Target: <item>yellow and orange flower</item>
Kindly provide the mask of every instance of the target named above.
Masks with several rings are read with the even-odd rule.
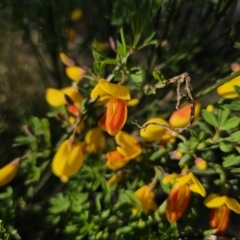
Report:
[[[117,149],[106,154],[107,161],[106,163],[107,167],[111,169],[112,170],[117,170],[123,167],[131,160],[135,158],[141,154],[142,150],[141,146],[140,146],[135,138],[126,132],[120,131],[115,137],[115,139],[118,145]]]
[[[193,174],[192,172],[187,173],[189,174],[184,175],[180,174],[176,174],[174,173],[167,176],[163,178],[162,182],[165,184],[175,181],[175,182],[167,199],[166,216],[169,222],[174,222],[180,219],[184,213],[188,205],[191,195],[191,191],[199,194],[204,197],[206,194],[206,192],[203,186]],[[184,174],[184,170],[183,169],[183,174]]]
[[[215,234],[218,235],[223,235],[226,230],[228,226],[230,214],[230,210],[231,210],[239,214],[240,214],[240,206],[238,202],[233,198],[212,193],[206,198],[204,202],[205,206],[211,209],[210,218],[210,219],[209,223],[211,228],[216,230]]]
[[[132,209],[132,213],[134,214],[138,213],[138,211],[142,210],[143,212],[147,214],[151,211],[156,211],[158,208],[158,206],[155,201],[155,194],[153,190],[148,185],[144,185],[136,191],[135,191],[134,195],[138,198],[141,204],[141,208],[134,208]]]
[[[76,140],[73,143],[72,141],[67,139],[61,144],[54,157],[52,163],[52,170],[55,175],[60,178],[60,180],[64,183],[68,181],[71,176],[78,172],[81,167],[82,166],[84,157],[83,156],[83,149],[84,143]]]
[[[105,146],[105,137],[102,131],[99,127],[97,127],[90,129],[86,134],[84,140],[86,145],[85,150],[91,153],[100,153],[103,149]]]
[[[160,141],[164,143],[167,142],[173,143],[175,140],[176,133],[172,131],[170,131],[160,126],[154,125],[150,125],[145,129],[141,129],[140,131],[140,135],[144,141]],[[151,118],[145,123],[153,122],[157,122],[155,123],[162,124],[168,126],[169,126],[168,122],[161,118]]]
[[[237,98],[238,96],[238,95],[235,90],[234,88],[235,84],[236,86],[240,86],[240,76],[237,77],[225,83],[217,88],[217,91],[218,95],[224,98],[231,99]]]
[[[104,79],[100,79],[98,83],[95,87],[91,93],[91,98],[95,98],[99,97],[99,100],[102,101],[108,99],[106,110],[106,115],[105,126],[107,131],[110,135],[114,136],[121,130],[124,125],[126,121],[127,115],[127,105],[126,100],[130,100],[130,94],[129,90],[125,87],[121,85],[110,83]]]
[[[190,116],[190,104],[187,104],[187,105],[180,109],[173,112],[169,119],[169,123],[171,127],[178,128],[186,127],[188,125]],[[199,116],[201,108],[201,106],[199,102],[195,101],[195,107],[194,120],[196,120]]]
[[[70,98],[74,105],[68,106],[68,110],[75,115],[80,113],[81,111],[81,107],[82,99],[83,99],[81,95],[78,90],[72,87],[67,87],[59,90],[54,88],[47,88],[45,96],[47,103],[54,107],[58,107],[69,104],[66,101],[65,95],[66,95]]]

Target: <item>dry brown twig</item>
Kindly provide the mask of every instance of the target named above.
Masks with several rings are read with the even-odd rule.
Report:
[[[185,72],[185,73],[167,80],[162,81],[155,85],[155,88],[161,88],[166,86],[170,84],[177,83],[177,88],[176,90],[177,94],[177,98],[176,109],[179,110],[183,96],[180,91],[181,84],[185,82],[185,89],[187,100],[189,101],[190,105],[190,112],[189,121],[188,125],[182,128],[176,128],[170,127],[166,125],[157,123],[158,122],[152,122],[146,123],[141,126],[137,123],[137,119],[133,124],[137,125],[138,128],[146,130],[146,128],[150,125],[154,125],[162,127],[168,130],[175,131],[179,133],[189,128],[192,124],[194,120],[195,109],[194,100],[192,92],[191,79],[187,72]]]

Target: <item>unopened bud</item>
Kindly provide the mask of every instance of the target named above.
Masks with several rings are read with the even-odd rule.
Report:
[[[200,170],[204,170],[207,169],[208,165],[206,161],[201,158],[197,158],[195,159],[195,163],[196,167]]]

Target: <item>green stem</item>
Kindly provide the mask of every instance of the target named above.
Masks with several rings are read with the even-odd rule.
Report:
[[[240,76],[240,71],[238,71],[222,79],[206,89],[197,93],[195,96],[195,98],[198,98],[203,96],[207,94],[212,91],[218,87],[231,80],[239,76]]]

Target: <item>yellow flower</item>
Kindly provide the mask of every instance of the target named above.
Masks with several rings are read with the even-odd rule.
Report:
[[[121,130],[124,125],[126,121],[127,115],[127,105],[126,100],[130,100],[130,93],[128,89],[126,87],[119,85],[107,82],[105,79],[100,79],[98,83],[92,91],[91,94],[91,98],[95,98],[99,97],[99,100],[102,101],[108,99],[106,110],[106,115],[105,126],[107,131],[110,135],[114,136]]]
[[[138,198],[141,204],[141,209],[137,208],[132,209],[132,213],[135,214],[140,210],[147,214],[151,211],[155,211],[159,208],[158,207],[155,201],[155,194],[151,188],[147,185],[144,185],[136,191],[135,191],[134,195]]]
[[[81,167],[83,163],[83,149],[84,143],[82,142],[78,142],[77,139],[74,143],[70,140],[65,140],[60,146],[55,155],[52,162],[52,170],[55,175],[59,177],[62,182],[67,182],[71,176],[78,172]]]
[[[132,99],[128,101],[127,102],[127,106],[132,107],[133,107],[139,104],[139,99],[135,98],[133,99]]]
[[[0,186],[3,186],[9,183],[16,175],[19,168],[19,166],[21,158],[17,158],[15,159],[0,169]]]
[[[103,149],[105,146],[105,137],[102,131],[99,127],[97,127],[90,129],[86,134],[84,139],[86,146],[85,150],[91,153],[100,153]]]
[[[122,178],[122,174],[123,176],[122,171],[118,171],[117,173],[110,178],[107,182],[109,186],[111,186],[116,185]]]
[[[74,60],[68,57],[65,53],[61,52],[59,55],[60,58],[63,63],[68,66],[74,66],[75,64]]]
[[[173,112],[169,119],[169,124],[170,122],[171,127],[177,128],[181,128],[187,126],[189,122],[190,114],[190,104],[187,104],[187,105],[180,109]],[[195,109],[194,120],[195,120],[199,117],[201,106],[199,102],[195,101]]]
[[[80,133],[85,127],[85,124],[83,120],[78,124],[78,126],[76,128],[76,133]],[[70,125],[76,124],[75,123],[76,119],[74,117],[70,116],[69,115],[68,122]]]
[[[81,9],[77,8],[78,9],[73,10],[70,17],[71,21],[78,21],[82,19],[82,17],[83,13]]]
[[[75,88],[71,87],[65,87],[67,88],[60,89],[60,90],[52,88],[47,88],[45,96],[47,102],[52,106],[57,107],[62,106],[67,104],[66,100],[64,96],[66,94],[73,102],[75,107],[80,111],[81,107],[82,97],[81,95]]]
[[[78,66],[69,66],[65,68],[66,75],[72,80],[75,81],[79,81],[83,79],[84,75],[86,72],[87,71],[82,68]]]
[[[230,210],[231,210],[239,214],[240,214],[240,206],[238,202],[233,198],[212,193],[206,198],[204,202],[205,206],[212,209],[210,215],[210,219],[209,223],[211,228],[217,230],[216,234],[219,235],[223,235],[227,228],[229,220],[230,214]]]
[[[126,132],[120,131],[115,137],[115,139],[118,145],[119,145],[115,151],[110,152],[106,154],[107,161],[106,163],[107,167],[111,169],[112,170],[118,170],[118,169],[123,167],[131,160],[135,158],[141,154],[142,150],[141,146],[140,146],[135,138]]]
[[[174,141],[175,137],[174,136],[175,133],[174,132],[172,136],[172,132],[162,127],[154,125],[150,125],[145,129],[141,129],[140,131],[140,135],[144,141],[155,141],[170,142]],[[162,124],[168,126],[170,125],[163,119],[161,118],[151,118],[145,123],[153,122],[157,122],[155,123]]]
[[[240,86],[240,76],[237,77],[225,83],[217,88],[217,91],[218,95],[224,98],[230,99],[237,98],[238,96],[238,95],[235,91],[234,86],[237,85],[235,86]]]
[[[181,218],[185,211],[188,205],[191,195],[191,191],[199,194],[204,197],[206,195],[206,191],[202,185],[194,175],[190,172],[188,174],[184,175],[175,174],[175,173],[169,175],[163,178],[162,183],[166,184],[170,182],[175,181],[174,185],[167,199],[166,218],[167,218],[169,222],[174,222]]]

